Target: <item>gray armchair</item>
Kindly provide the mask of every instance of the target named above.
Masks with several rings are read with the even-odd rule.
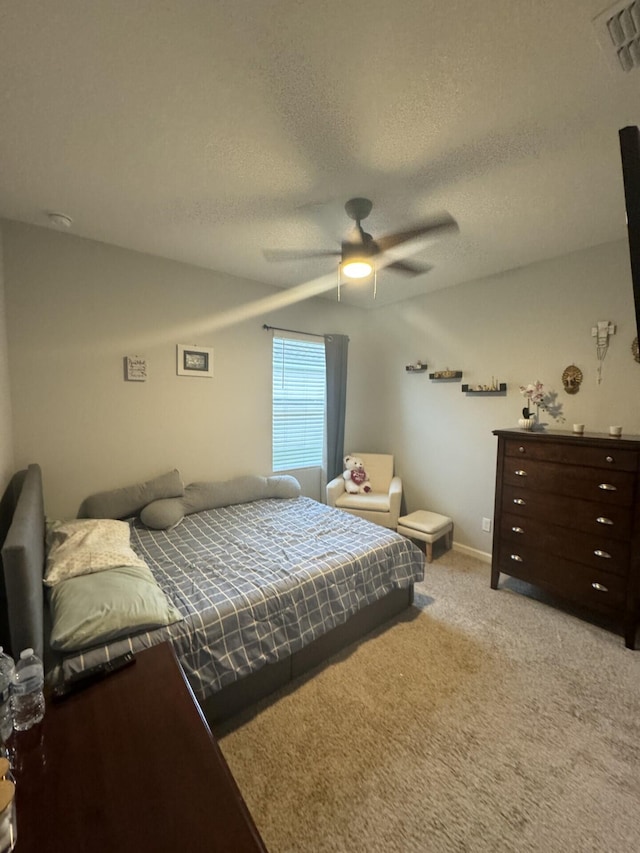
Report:
[[[365,470],[371,483],[372,491],[365,494],[349,494],[345,489],[345,481],[341,474],[328,483],[326,488],[327,504],[361,517],[372,522],[396,530],[400,513],[402,494],[402,482],[400,477],[394,475],[394,456],[389,454],[375,454],[355,452],[351,455],[362,457]]]

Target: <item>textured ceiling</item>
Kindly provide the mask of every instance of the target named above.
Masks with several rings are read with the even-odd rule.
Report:
[[[289,288],[326,274],[333,289],[336,272],[333,260],[268,263],[263,249],[335,249],[350,224],[342,206],[350,196],[365,195],[375,203],[365,226],[374,236],[403,228],[446,210],[458,221],[459,234],[405,245],[402,253],[434,266],[431,272],[411,279],[382,269],[375,304],[368,286],[348,285],[342,300],[370,308],[626,236],[618,129],[640,122],[640,71],[614,75],[598,42],[592,20],[609,5],[603,0],[248,0],[0,0],[0,216],[47,226],[46,211],[63,211],[74,219],[71,233]]]

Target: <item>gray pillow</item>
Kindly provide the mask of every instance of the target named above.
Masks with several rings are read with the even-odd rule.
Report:
[[[99,518],[122,519],[134,516],[144,507],[155,500],[179,497],[184,494],[184,486],[181,475],[177,469],[173,470],[148,481],[117,489],[98,493],[85,498],[78,511],[78,518]]]
[[[178,610],[170,604],[147,566],[119,566],[99,573],[79,576],[63,581],[53,588],[50,598],[53,625],[50,640],[51,648],[60,651],[75,651],[108,642],[126,635],[148,630],[170,624],[182,618]]]
[[[300,496],[301,492],[301,486],[297,479],[289,475],[274,475],[267,478],[269,497],[286,499]]]
[[[225,481],[207,482],[195,482],[186,486],[183,497],[152,502],[141,511],[140,518],[146,526],[155,529],[169,529],[179,523],[185,515],[205,510],[267,498],[295,498],[301,494],[301,486],[294,477],[287,475],[267,477],[249,475]]]

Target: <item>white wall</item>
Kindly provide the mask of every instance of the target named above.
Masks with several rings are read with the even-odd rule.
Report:
[[[493,516],[496,441],[492,429],[515,426],[523,404],[517,386],[539,379],[560,396],[568,428],[576,420],[597,431],[622,423],[626,432],[640,434],[640,367],[631,356],[631,343],[636,334],[627,243],[610,244],[367,312],[320,298],[215,329],[225,314],[282,291],[201,269],[22,224],[4,223],[5,286],[16,468],[36,460],[43,466],[48,515],[74,516],[81,499],[90,492],[125,485],[178,466],[186,480],[221,479],[248,472],[269,473],[271,461],[271,342],[261,323],[308,331],[345,333],[350,337],[345,450],[393,451],[405,485],[406,509],[429,508],[450,514],[455,520],[455,540],[481,552],[491,551],[491,535],[481,531],[481,518]],[[505,397],[465,397],[458,383],[434,383],[424,374],[406,374],[405,365],[421,357],[433,369],[460,368],[467,383],[508,382]],[[175,344],[196,343],[215,347],[214,380],[176,377]],[[599,318],[613,321],[619,327],[604,363],[602,385],[595,383],[596,356],[590,329]],[[124,382],[122,360],[129,353],[147,357],[150,377],[145,383]],[[561,373],[572,362],[582,369],[585,379],[579,394],[571,398],[562,390]],[[2,408],[0,418],[9,427],[8,409]]]
[[[607,431],[610,424],[622,424],[626,433],[640,434],[640,365],[633,360],[631,346],[636,331],[627,243],[620,241],[431,294],[372,312],[368,332],[372,371],[377,377],[371,417],[359,423],[358,445],[372,451],[394,451],[404,481],[407,511],[425,507],[454,517],[456,541],[483,552],[491,551],[491,535],[481,531],[481,517],[493,517],[496,440],[492,429],[516,427],[524,402],[518,386],[540,379],[548,390],[558,392],[566,423],[550,422],[552,427],[570,429],[573,422],[585,422],[587,431]],[[596,349],[590,330],[597,320],[609,320],[618,325],[603,366],[602,384],[596,385]],[[447,367],[465,372],[461,383],[438,383],[430,380],[427,373],[406,373],[404,367],[420,358],[429,365],[429,372]],[[461,391],[461,384],[490,384],[492,377],[508,384],[506,397],[466,397]],[[577,396],[566,395],[560,380],[564,369],[574,362],[584,373],[584,382]]]
[[[351,364],[349,406],[357,408],[364,377],[359,377],[358,339],[362,337],[362,312],[323,298],[277,310],[262,310],[258,316],[242,320],[243,307],[282,292],[271,287],[37,227],[5,221],[4,228],[7,319],[14,412],[15,460],[17,467],[35,461],[42,464],[47,514],[51,517],[74,516],[83,497],[96,491],[127,485],[177,466],[186,481],[220,479],[253,472],[267,475],[271,469],[271,335],[262,329],[262,323],[318,333],[347,333],[356,352]],[[214,347],[214,379],[176,376],[176,345],[180,343]],[[124,382],[123,356],[136,354],[147,358],[150,376],[146,382]],[[235,316],[233,323],[224,322],[228,312]]]
[[[9,373],[9,367],[5,312],[4,276],[3,271],[3,248],[2,233],[0,229],[0,496],[3,494],[14,471],[12,415]]]

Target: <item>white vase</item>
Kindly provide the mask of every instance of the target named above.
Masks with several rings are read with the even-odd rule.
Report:
[[[528,418],[520,418],[518,421],[518,425],[520,429],[528,430],[532,429],[535,423],[535,417],[530,417]]]

